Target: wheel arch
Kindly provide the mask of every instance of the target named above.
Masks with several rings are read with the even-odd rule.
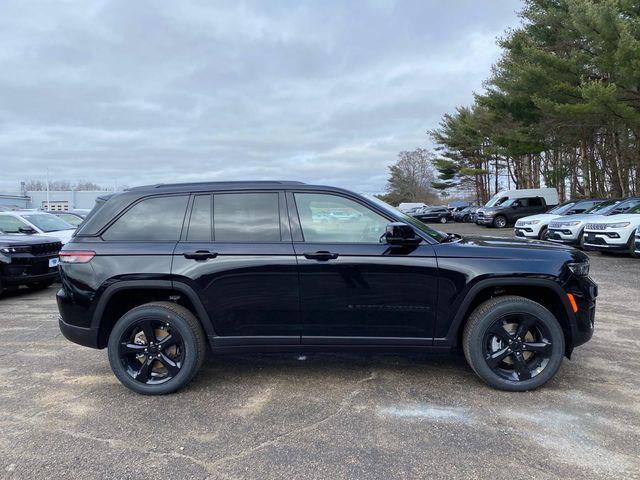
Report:
[[[444,342],[454,346],[460,346],[463,330],[471,313],[481,304],[488,300],[499,296],[512,295],[520,296],[537,302],[549,310],[558,320],[564,333],[566,349],[565,354],[570,357],[573,347],[573,339],[576,326],[576,320],[565,292],[560,285],[552,280],[544,279],[522,279],[502,278],[500,279],[488,279],[480,281],[469,290],[455,313]]]
[[[191,287],[183,283],[169,280],[123,280],[109,285],[101,295],[92,317],[92,326],[97,332],[97,344],[98,348],[106,347],[110,333],[118,319],[128,311],[137,306],[150,302],[167,300],[172,301],[187,308],[196,316],[207,336],[215,335],[211,320],[198,296]]]

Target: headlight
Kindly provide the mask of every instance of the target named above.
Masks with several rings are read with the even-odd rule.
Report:
[[[0,252],[7,254],[8,253],[26,253],[30,252],[30,247],[26,246],[19,246],[15,247],[4,247],[0,248]]]
[[[568,221],[564,222],[554,222],[549,225],[553,228],[558,228],[581,225],[580,224],[582,223],[579,221]]]
[[[629,226],[630,224],[630,222],[620,222],[616,223],[612,223],[606,224],[606,228],[624,228]]]
[[[587,276],[589,273],[589,263],[587,262],[582,262],[580,263],[569,263],[568,266],[571,271],[577,276]]]

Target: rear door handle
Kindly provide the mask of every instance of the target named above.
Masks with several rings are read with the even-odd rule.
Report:
[[[182,255],[187,259],[192,259],[198,261],[202,261],[214,258],[216,258],[218,254],[215,252],[211,252],[207,250],[200,250],[193,252],[186,252]]]
[[[334,259],[338,258],[338,253],[334,253],[326,251],[318,251],[316,252],[311,252],[303,253],[304,257],[308,259],[312,259],[321,261],[325,261]]]

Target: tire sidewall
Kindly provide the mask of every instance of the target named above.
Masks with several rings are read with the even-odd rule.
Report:
[[[112,370],[116,376],[125,386],[138,393],[149,394],[164,394],[173,392],[185,386],[198,368],[197,347],[197,339],[189,324],[178,314],[166,308],[159,306],[150,305],[133,309],[120,318],[111,332],[108,343],[108,356]],[[126,330],[138,322],[151,319],[165,321],[178,331],[184,342],[185,351],[183,364],[178,374],[168,381],[158,385],[148,385],[138,382],[128,375],[120,360],[119,353],[119,340]]]
[[[536,303],[527,301],[505,301],[504,303],[498,304],[485,313],[469,332],[470,340],[467,355],[474,371],[490,385],[503,390],[516,391],[532,390],[544,384],[554,376],[563,361],[564,351],[564,333],[558,321],[547,309]],[[517,382],[505,379],[494,373],[486,363],[483,353],[483,340],[486,332],[497,319],[505,315],[515,313],[525,313],[533,315],[543,322],[550,332],[552,345],[552,355],[544,370],[532,379]]]

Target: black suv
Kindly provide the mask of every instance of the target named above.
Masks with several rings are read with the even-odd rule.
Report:
[[[528,216],[547,212],[550,208],[543,197],[529,197],[527,198],[512,198],[491,207],[485,207],[478,210],[476,214],[476,224],[483,225],[490,227],[503,228],[510,224],[514,224],[519,219]]]
[[[38,290],[50,286],[58,276],[58,254],[62,246],[61,242],[54,238],[22,235],[6,235],[0,231],[0,296],[5,289],[25,285],[32,290]]]
[[[261,352],[370,351],[446,352],[460,346],[473,370],[492,387],[517,391],[534,389],[553,377],[565,356],[592,337],[597,286],[588,278],[588,256],[577,250],[559,245],[515,239],[466,238],[439,232],[374,198],[364,197],[342,189],[289,182],[229,182],[146,186],[101,199],[60,254],[62,287],[57,294],[61,331],[71,341],[94,348],[108,348],[110,364],[119,381],[136,392],[148,394],[170,393],[185,385],[199,369],[208,346],[213,353]]]

